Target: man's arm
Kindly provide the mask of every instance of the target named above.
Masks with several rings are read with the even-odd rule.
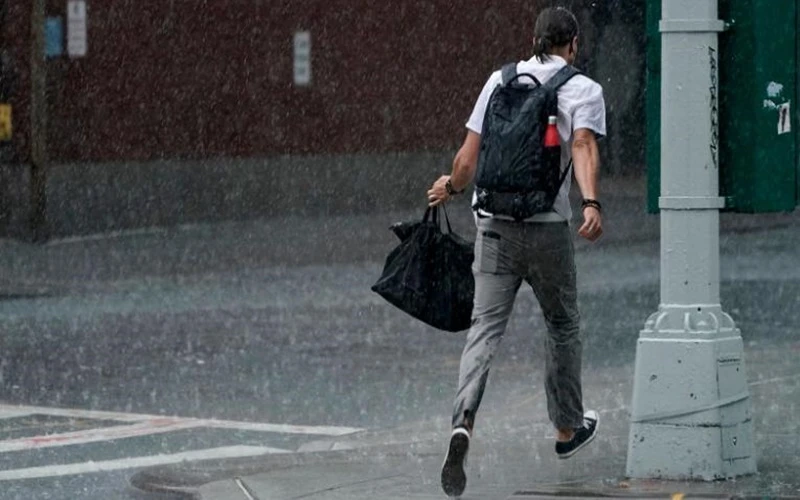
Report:
[[[450,182],[453,190],[457,192],[461,192],[472,182],[476,170],[480,146],[481,136],[475,132],[470,130],[467,135],[463,144],[454,158],[452,171],[451,175],[443,175],[436,181],[428,192],[429,205],[433,207],[449,200],[450,196],[447,191],[446,186],[448,179]]]
[[[592,130],[584,128],[573,131],[572,156],[575,172],[575,176],[583,198],[587,200],[597,200],[598,194],[599,160],[599,152],[595,134]],[[579,229],[579,235],[591,241],[596,241],[602,234],[602,220],[600,210],[594,206],[586,206],[582,208],[584,223]]]

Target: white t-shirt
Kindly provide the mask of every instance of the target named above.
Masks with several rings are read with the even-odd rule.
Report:
[[[583,75],[577,75],[564,84],[558,91],[558,129],[562,144],[562,154],[561,165],[562,173],[568,166],[571,156],[571,149],[573,130],[583,128],[591,129],[599,139],[606,134],[605,107],[602,88],[598,83]],[[567,175],[553,206],[553,212],[537,214],[525,221],[534,222],[555,222],[571,220],[572,214],[569,199],[572,175]],[[531,73],[543,84],[568,63],[563,58],[554,55],[540,63],[537,58],[519,62],[517,66],[517,73]],[[477,101],[473,111],[466,125],[468,129],[481,134],[485,112],[492,92],[502,82],[501,71],[496,71],[488,79]],[[532,83],[528,77],[520,77],[519,82]],[[488,216],[492,215],[481,210],[479,215]]]

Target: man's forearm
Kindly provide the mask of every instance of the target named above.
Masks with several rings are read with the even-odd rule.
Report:
[[[456,156],[453,163],[453,167],[450,180],[453,187],[457,191],[462,191],[467,188],[474,178],[476,166],[473,162],[468,161],[460,151]]]
[[[593,138],[589,139],[576,140],[573,142],[572,153],[576,179],[582,195],[584,199],[598,199],[599,161],[599,153],[596,142]]]

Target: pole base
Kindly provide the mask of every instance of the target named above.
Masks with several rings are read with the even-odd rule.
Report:
[[[742,337],[732,320],[717,307],[701,311],[698,307],[677,308],[673,306],[653,315],[642,332],[637,345],[632,412],[627,461],[628,477],[641,478],[718,480],[756,473],[749,393],[745,371]],[[677,324],[686,326],[709,325],[713,328],[697,330],[688,328],[681,334],[668,326]],[[677,321],[668,321],[665,316],[672,316]],[[717,318],[708,322],[709,313]],[[666,327],[662,331],[657,325]]]

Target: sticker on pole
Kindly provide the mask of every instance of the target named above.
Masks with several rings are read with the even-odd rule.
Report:
[[[791,123],[792,119],[791,114],[791,103],[787,102],[778,106],[778,135],[786,134],[791,132]]]

